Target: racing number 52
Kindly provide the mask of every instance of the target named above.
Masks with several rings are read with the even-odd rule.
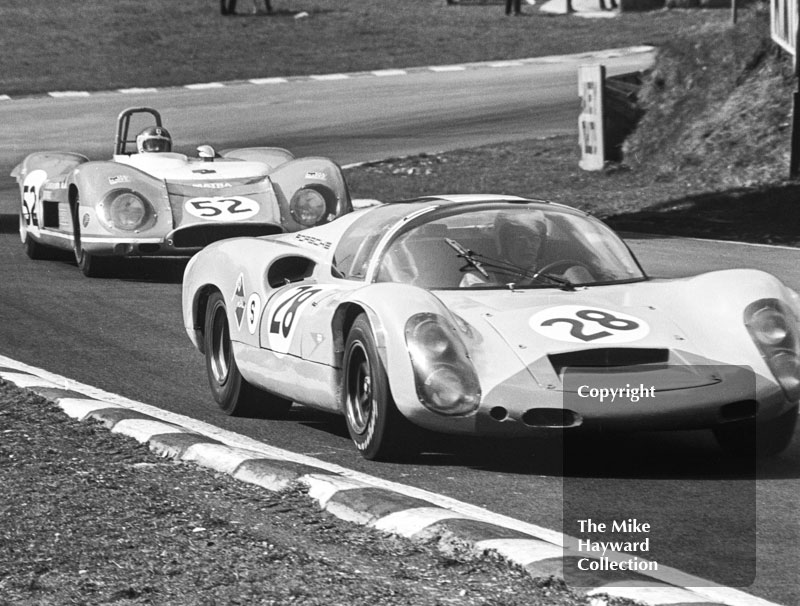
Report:
[[[216,199],[208,199],[196,200],[189,202],[199,211],[210,211],[208,212],[201,212],[199,216],[206,217],[215,217],[225,212],[232,214],[248,212],[248,208],[242,209],[238,208],[243,205],[242,201],[237,199],[218,198]]]
[[[23,192],[22,202],[23,212],[23,217],[27,225],[35,224],[36,222],[35,208],[36,198],[36,187],[33,185],[23,185]]]

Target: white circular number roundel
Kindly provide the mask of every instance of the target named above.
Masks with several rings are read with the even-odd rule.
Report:
[[[256,201],[249,198],[238,196],[228,197],[199,197],[190,199],[185,202],[184,209],[190,214],[201,219],[217,221],[239,221],[249,219],[259,212],[260,207]]]
[[[529,324],[534,331],[551,339],[586,344],[591,343],[606,344],[625,343],[640,340],[649,334],[650,329],[647,323],[641,319],[627,314],[593,306],[565,305],[553,307],[539,312],[530,318]]]
[[[285,354],[289,352],[293,338],[301,317],[310,304],[312,299],[327,288],[323,285],[305,285],[297,287],[289,288],[276,296],[270,303],[270,308],[267,315],[267,335],[270,349],[277,354]]]
[[[36,169],[27,174],[23,182],[22,206],[21,210],[22,216],[28,226],[31,224],[32,218],[36,211],[36,203],[41,186],[47,178],[47,172],[40,169]]]
[[[256,293],[252,293],[248,299],[245,310],[247,325],[250,334],[255,334],[261,310],[261,301],[260,296]]]

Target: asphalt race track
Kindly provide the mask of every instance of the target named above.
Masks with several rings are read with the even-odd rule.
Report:
[[[709,434],[640,435],[588,444],[581,453],[588,463],[564,477],[559,454],[546,445],[537,446],[524,461],[494,445],[472,444],[467,448],[443,439],[431,452],[408,464],[381,464],[364,461],[353,448],[341,419],[297,406],[284,421],[227,418],[219,413],[208,392],[202,356],[193,350],[182,328],[180,301],[181,262],[127,262],[119,279],[87,280],[69,260],[32,262],[25,257],[16,234],[16,192],[8,178],[0,192],[0,354],[106,390],[202,420],[262,441],[377,476],[434,491],[533,523],[561,531],[563,489],[572,481],[622,512],[636,509],[644,481],[667,488],[670,495],[695,495],[694,508],[684,499],[665,499],[653,524],[674,525],[677,519],[701,520],[706,535],[724,543],[743,514],[736,499],[727,504],[719,498],[732,490],[747,495],[759,530],[753,546],[758,563],[755,585],[744,590],[788,606],[800,602],[797,568],[800,554],[797,509],[800,439],[780,458],[746,471],[721,458]],[[574,60],[565,66],[552,63],[440,73],[420,72],[397,77],[291,82],[265,86],[241,85],[197,91],[177,90],[137,95],[103,94],[74,99],[32,99],[0,103],[0,170],[5,175],[27,153],[49,148],[82,151],[97,159],[110,155],[114,120],[121,109],[135,104],[159,107],[179,147],[190,150],[195,143],[212,142],[221,147],[252,144],[280,145],[302,154],[328,155],[341,163],[532,136],[576,131],[577,95]],[[651,276],[678,276],[731,267],[751,267],[769,270],[800,291],[800,250],[645,237],[628,240]],[[658,546],[658,559],[703,578],[716,575],[715,563],[672,558],[686,551],[686,535],[677,532]],[[611,454],[600,472],[589,462],[603,452]],[[630,71],[633,58],[619,63],[619,71]],[[702,545],[689,550],[703,553]]]

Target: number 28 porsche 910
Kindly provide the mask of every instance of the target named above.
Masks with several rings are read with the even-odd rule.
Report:
[[[19,221],[20,236],[29,258],[46,258],[53,248],[73,250],[80,270],[89,277],[109,273],[115,259],[128,256],[189,256],[209,243],[227,237],[292,232],[327,222],[353,209],[340,168],[328,158],[311,157],[296,159],[285,149],[264,147],[227,150],[217,154],[210,145],[198,146],[199,157],[193,158],[172,151],[172,140],[156,109],[136,106],[125,110],[118,116],[114,154],[110,160],[92,162],[84,155],[67,152],[42,152],[30,154],[10,173],[19,183],[21,198]],[[133,117],[150,125],[136,134],[130,132]]]
[[[526,439],[565,432],[711,429],[724,450],[739,454],[773,455],[787,448],[794,431],[800,397],[799,296],[766,272],[729,269],[677,280],[648,278],[626,245],[606,225],[582,212],[556,204],[507,196],[433,196],[358,210],[328,224],[296,233],[221,241],[202,250],[187,266],[182,287],[185,330],[205,357],[208,379],[216,402],[226,413],[281,415],[295,402],[343,414],[354,444],[366,459],[388,459],[420,445],[415,435],[433,432]]]

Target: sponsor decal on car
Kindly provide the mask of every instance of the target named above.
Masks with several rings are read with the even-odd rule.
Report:
[[[45,182],[41,189],[48,190],[61,190],[66,189],[66,181],[59,181],[57,182]]]
[[[122,183],[127,183],[131,181],[130,177],[127,175],[117,175],[108,177],[108,182],[110,185],[114,185]]]
[[[305,174],[305,178],[308,179],[322,180],[326,180],[327,177],[325,173],[320,171],[310,171]]]
[[[529,325],[534,331],[551,339],[577,343],[623,343],[641,340],[649,334],[650,328],[644,320],[627,314],[593,306],[571,305],[563,305],[546,309],[535,314],[529,320]]]
[[[200,182],[188,184],[191,186],[197,188],[214,189],[222,189],[232,187],[232,184],[228,182]]]
[[[324,240],[314,236],[311,236],[298,232],[295,235],[295,239],[300,242],[306,244],[317,247],[320,247],[327,250],[332,246],[332,242]]]
[[[249,219],[259,212],[260,206],[254,199],[238,196],[228,197],[197,197],[187,200],[184,205],[185,211],[194,216],[205,220],[220,221],[239,221]]]
[[[234,310],[234,314],[236,321],[237,329],[241,330],[243,320],[245,313],[245,308],[244,281],[243,274],[239,273],[232,298],[232,301]]]
[[[82,218],[82,226],[86,228],[89,224],[90,220],[90,215],[87,213],[85,213]]]

